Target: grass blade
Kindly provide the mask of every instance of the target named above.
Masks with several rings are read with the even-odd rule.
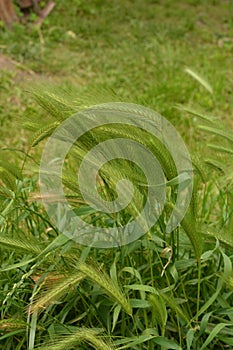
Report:
[[[193,70],[189,68],[185,68],[185,72],[187,73],[193,78],[201,84],[206,90],[212,94],[213,94],[213,89],[210,84],[209,84],[205,78],[201,77],[198,73]]]
[[[220,323],[216,325],[213,329],[204,343],[200,349],[201,350],[203,350],[207,348],[207,347],[212,341],[216,336],[224,327],[229,326],[233,326],[233,324]]]

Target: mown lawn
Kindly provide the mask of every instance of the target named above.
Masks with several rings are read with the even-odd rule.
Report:
[[[77,89],[90,89],[90,87],[113,89],[118,96],[142,103],[152,107],[173,121],[186,118],[173,108],[176,103],[190,104],[207,112],[219,116],[230,123],[232,118],[231,98],[232,84],[232,3],[228,1],[215,2],[211,1],[185,1],[180,2],[168,1],[95,1],[70,1],[68,6],[67,1],[62,0],[57,2],[56,8],[45,21],[41,29],[23,27],[18,25],[10,32],[2,29],[0,43],[2,52],[41,75],[50,76],[55,84],[72,86]],[[184,71],[187,66],[208,80],[213,89],[212,95],[206,91]],[[4,102],[4,92],[12,94],[19,84],[14,84],[7,90],[6,78],[2,72],[2,96]],[[25,93],[15,91],[14,95],[20,94],[19,103],[25,98]],[[40,80],[37,76],[32,80]]]

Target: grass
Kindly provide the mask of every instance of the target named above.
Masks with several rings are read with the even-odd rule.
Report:
[[[180,349],[201,350],[228,349],[232,348],[233,320],[233,300],[232,249],[233,245],[232,139],[232,111],[231,107],[233,27],[231,1],[213,1],[191,0],[179,2],[171,1],[104,1],[60,0],[41,28],[35,27],[33,20],[24,26],[16,23],[10,31],[1,24],[0,47],[7,65],[0,73],[0,121],[1,125],[0,188],[1,305],[0,338],[0,349],[8,350],[57,349]],[[138,103],[152,108],[170,120],[183,137],[192,156],[195,179],[193,197],[187,214],[178,228],[167,234],[166,227],[176,197],[177,183],[168,185],[167,193],[169,204],[163,212],[158,222],[147,234],[128,245],[112,249],[100,249],[82,246],[59,233],[41,204],[38,189],[38,169],[44,144],[53,128],[83,106],[112,100]],[[135,184],[135,194],[132,205],[127,207],[120,217],[101,215],[84,205],[76,181],[76,167],[85,152],[93,147],[97,141],[123,134],[132,140],[136,138],[159,156],[166,174],[173,168],[170,159],[158,142],[131,128],[120,129],[110,126],[107,130],[96,129],[94,134],[82,138],[72,151],[69,165],[64,168],[64,185],[71,204],[79,215],[95,225],[119,225],[133,217],[145,198],[145,190],[136,182],[145,183],[143,175],[129,163],[114,162],[102,169],[101,176],[103,183],[100,191],[104,199],[114,198],[114,185],[123,174]]]
[[[221,7],[213,2],[181,2],[177,4],[168,1],[164,2],[148,2],[146,6],[139,1],[132,6],[130,2],[92,2],[73,1],[68,9],[65,1],[59,1],[54,12],[46,20],[41,30],[34,28],[25,28],[18,25],[13,32],[2,30],[1,41],[2,51],[39,73],[51,76],[60,84],[71,83],[78,88],[103,86],[115,90],[117,95],[136,100],[154,108],[174,121],[180,116],[173,108],[176,103],[188,103],[196,105],[210,113],[214,110],[217,115],[221,116],[230,114],[227,119],[231,121],[231,76],[232,24],[230,14],[232,4],[225,0]],[[214,91],[212,97],[183,71],[187,67],[194,69],[209,81]]]

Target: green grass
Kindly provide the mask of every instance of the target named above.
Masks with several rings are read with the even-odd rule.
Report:
[[[17,25],[13,32],[2,30],[0,43],[3,53],[9,54],[17,60],[38,73],[52,76],[55,83],[72,85],[78,89],[103,86],[114,90],[119,96],[143,103],[156,109],[174,122],[182,116],[173,108],[176,103],[188,103],[220,116],[230,122],[232,113],[231,105],[232,71],[231,53],[232,47],[232,19],[230,15],[232,8],[231,1],[225,1],[220,5],[212,1],[191,1],[177,3],[172,1],[149,1],[145,4],[138,0],[133,4],[129,1],[71,1],[69,6],[62,0],[57,2],[56,8],[46,20],[40,30],[32,26],[24,27]],[[201,87],[183,71],[187,67],[193,69],[206,78],[210,83],[214,92],[212,96]]]
[[[41,28],[35,27],[33,21],[24,26],[17,24],[9,30],[0,25],[0,50],[12,61],[0,74],[0,123],[1,127],[0,160],[0,243],[1,265],[0,292],[0,349],[8,350],[57,349],[183,349],[198,350],[230,349],[233,344],[233,284],[232,261],[233,234],[232,125],[232,39],[233,29],[231,1],[205,1],[199,0],[177,1],[104,1],[60,0]],[[114,100],[138,103],[152,108],[171,121],[183,137],[191,154],[195,171],[195,185],[191,205],[181,225],[170,234],[166,234],[166,226],[176,194],[176,186],[170,184],[167,193],[169,201],[158,222],[146,235],[126,246],[112,249],[100,249],[81,246],[59,233],[53,225],[40,202],[38,184],[38,174],[41,152],[52,128],[84,106]],[[170,156],[160,150],[158,142],[131,128],[121,130],[111,126],[106,130],[96,129],[91,137],[83,137],[73,150],[74,159],[64,170],[63,183],[72,206],[90,223],[110,225],[119,224],[119,217],[101,215],[82,205],[83,200],[76,182],[75,164],[79,164],[81,155],[93,147],[96,141],[124,134],[132,140],[136,138],[159,156],[165,173],[170,174]],[[135,184],[135,194],[132,205],[124,209],[121,220],[126,222],[135,215],[145,197],[145,190],[137,183],[144,183],[144,176],[130,164],[114,162],[102,169],[101,178],[104,184],[100,190],[104,198],[113,198],[115,194],[113,186],[121,175],[126,175]]]

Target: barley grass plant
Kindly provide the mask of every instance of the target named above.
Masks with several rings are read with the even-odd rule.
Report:
[[[15,343],[22,348],[27,343],[28,349],[83,348],[114,349],[160,349],[210,349],[216,346],[223,348],[232,344],[232,265],[230,252],[232,248],[232,211],[231,144],[231,135],[218,121],[210,119],[184,107],[185,111],[194,114],[199,118],[198,129],[213,136],[206,158],[193,155],[194,185],[190,206],[180,225],[169,234],[166,233],[166,225],[174,205],[177,182],[173,181],[177,175],[172,161],[158,141],[148,138],[144,132],[130,128],[122,129],[110,124],[107,128],[97,127],[92,135],[88,133],[75,143],[68,165],[64,167],[64,184],[69,202],[77,214],[96,226],[117,224],[119,217],[110,214],[106,216],[93,210],[85,204],[75,179],[75,165],[80,163],[82,156],[97,143],[109,137],[119,136],[136,139],[154,151],[161,161],[168,182],[167,191],[168,201],[157,223],[144,236],[128,245],[112,249],[100,249],[81,246],[59,232],[41,206],[37,183],[31,179],[24,179],[22,171],[8,162],[1,161],[2,224],[0,242],[8,262],[2,266],[2,320],[0,326],[4,334],[1,338],[9,348]],[[87,107],[86,102],[68,101],[50,92],[41,93],[35,92],[35,98],[51,115],[47,125],[25,121],[25,127],[35,130],[29,148],[40,147],[60,123],[72,113]],[[113,198],[112,185],[122,176],[127,176],[137,189],[134,206],[125,208],[122,220],[129,220],[135,213],[133,207],[139,208],[145,194],[143,174],[138,169],[132,171],[132,163],[118,162],[111,163],[99,174],[102,194],[108,199]],[[214,149],[224,159],[223,166],[217,165],[219,160]]]
[[[58,0],[54,9],[39,28],[31,22],[26,25],[15,24],[10,31],[0,22],[0,49],[3,56],[19,64],[11,72],[6,68],[0,72],[0,252],[1,256],[0,301],[0,350],[62,349],[118,349],[155,350],[176,349],[199,350],[229,349],[233,347],[233,284],[232,261],[233,236],[232,119],[231,99],[232,85],[232,5],[230,1],[152,1],[144,2],[136,0],[133,7],[131,1],[109,1]],[[117,197],[115,186],[119,179],[126,178],[134,185],[133,202],[118,215],[97,211],[84,201],[77,179],[77,170],[85,154],[97,144],[108,139],[120,137],[139,142],[157,156],[165,175],[166,185],[166,204],[156,224],[145,234],[129,244],[109,249],[100,249],[79,244],[60,232],[47,213],[43,205],[38,183],[41,155],[46,142],[57,127],[74,114],[103,103],[117,101],[142,105],[151,108],[168,119],[182,136],[190,153],[194,172],[192,196],[188,210],[177,228],[167,234],[166,227],[176,202],[179,175],[171,155],[160,141],[133,127],[104,126],[83,135],[73,146],[64,163],[62,182],[67,201],[77,216],[96,227],[120,227],[134,218],[143,206],[147,195],[146,178],[141,170],[131,162],[120,159],[109,162],[102,167],[98,177],[98,190],[103,199],[110,202]],[[61,225],[67,219],[59,212]],[[52,202],[57,198],[46,198]]]

